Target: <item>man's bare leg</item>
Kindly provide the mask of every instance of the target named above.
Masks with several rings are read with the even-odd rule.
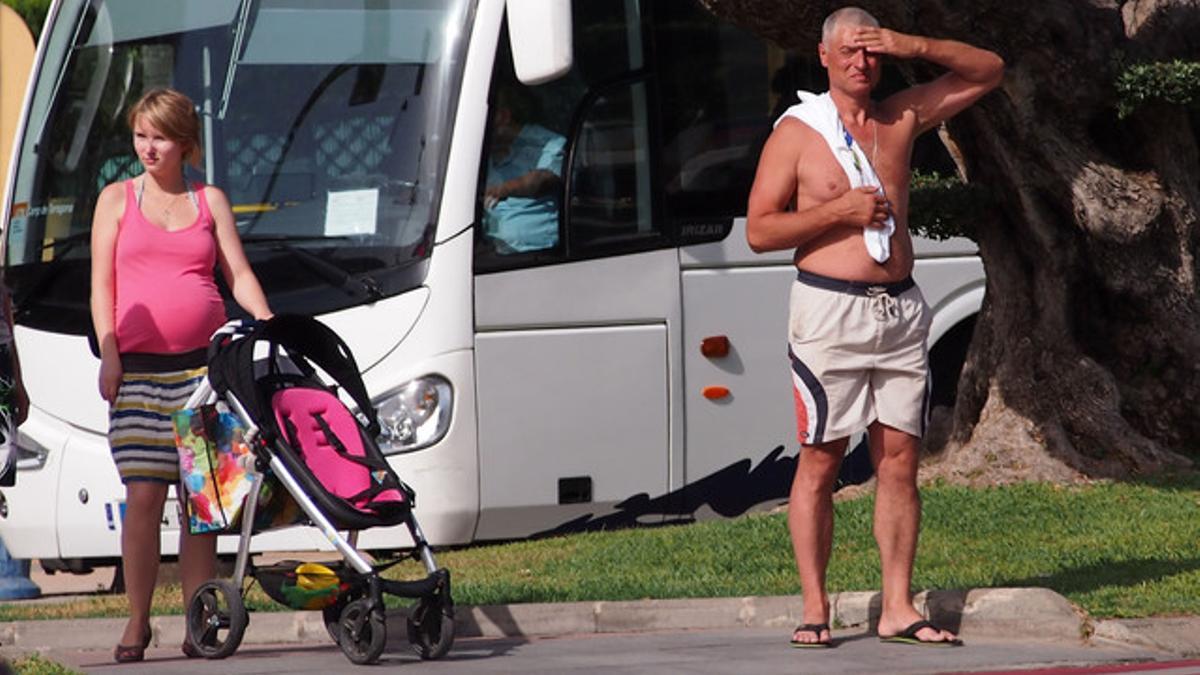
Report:
[[[832,490],[844,453],[848,438],[823,444],[802,447],[797,460],[797,467],[789,498],[788,523],[802,588],[804,625],[829,623],[829,602],[825,585],[827,568],[831,553],[833,530]],[[827,630],[816,635],[811,631],[797,631],[792,638],[800,642],[825,642],[831,638]]]
[[[876,472],[877,485],[874,518],[874,532],[880,553],[882,572],[882,609],[878,627],[879,636],[895,635],[922,618],[911,603],[911,578],[919,530],[921,502],[916,483],[920,442],[918,438],[875,421],[869,428],[871,456]],[[952,633],[925,628],[917,633],[918,639],[928,641],[951,640],[956,638]]]

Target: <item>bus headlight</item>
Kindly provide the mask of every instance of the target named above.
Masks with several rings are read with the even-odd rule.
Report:
[[[391,454],[415,451],[429,446],[441,440],[447,432],[451,418],[453,395],[450,383],[440,376],[428,375],[413,380],[403,385],[397,390],[374,401],[377,408],[381,431],[378,440],[381,451],[385,454]]]

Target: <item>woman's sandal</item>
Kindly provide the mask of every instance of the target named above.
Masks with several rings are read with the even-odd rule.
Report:
[[[113,656],[116,663],[131,663],[143,661],[145,657],[145,651],[149,646],[152,640],[152,629],[147,624],[142,644],[126,645],[119,644],[115,647]]]

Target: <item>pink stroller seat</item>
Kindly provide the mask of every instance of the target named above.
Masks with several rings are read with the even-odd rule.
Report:
[[[353,415],[336,395],[323,389],[296,386],[282,389],[274,393],[271,401],[278,425],[297,455],[315,478],[329,493],[342,499],[360,511],[367,513],[386,513],[405,506],[406,498],[400,490],[387,486],[388,468],[367,454],[359,426]]]

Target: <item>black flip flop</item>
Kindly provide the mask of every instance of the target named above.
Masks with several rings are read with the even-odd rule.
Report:
[[[790,644],[793,648],[801,648],[818,649],[829,648],[833,646],[832,639],[821,641],[820,638],[821,631],[829,631],[829,625],[825,623],[817,624],[800,624],[793,630],[792,637]],[[818,641],[812,642],[805,642],[796,640],[794,635],[798,632],[812,632],[817,637]]]
[[[943,630],[926,620],[920,620],[911,624],[899,633],[889,636],[879,635],[880,642],[885,642],[933,647],[958,647],[963,645],[962,641],[956,638],[952,640],[923,640],[917,637],[918,631],[928,628],[939,632]]]

